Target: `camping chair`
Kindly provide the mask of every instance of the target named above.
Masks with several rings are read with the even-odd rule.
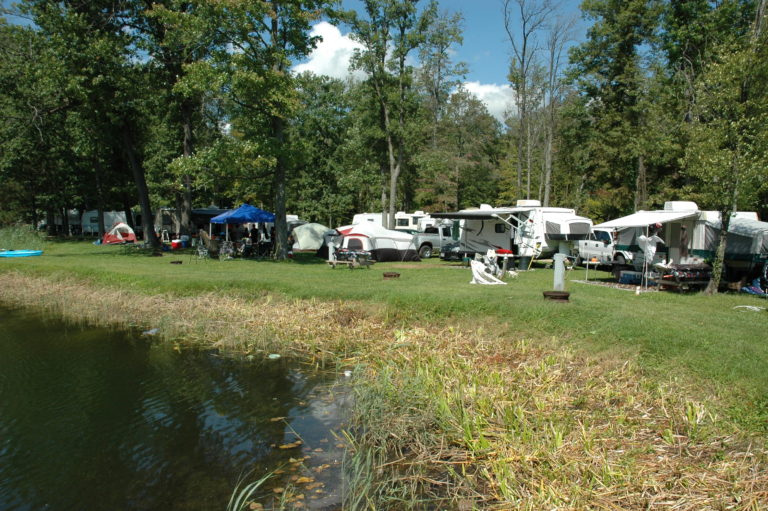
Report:
[[[190,260],[195,259],[196,261],[203,260],[207,260],[209,257],[208,250],[203,243],[198,243],[195,248],[195,250],[190,253]]]
[[[235,253],[234,245],[232,241],[223,241],[219,250],[218,255],[220,260],[225,260],[232,259]]]

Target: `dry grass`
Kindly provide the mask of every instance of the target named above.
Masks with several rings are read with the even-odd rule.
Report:
[[[95,288],[81,281],[41,279],[14,273],[0,274],[0,302],[38,307],[75,320],[128,327],[157,328],[169,341],[214,346],[243,353],[276,352],[357,367],[359,398],[350,440],[354,447],[349,509],[456,509],[755,510],[768,508],[768,467],[762,441],[753,443],[716,415],[715,401],[695,401],[689,397],[698,394],[671,378],[667,382],[649,381],[633,363],[584,357],[559,346],[489,334],[487,330],[427,325],[420,328],[396,327],[362,304],[280,299],[266,293],[254,300],[211,294],[194,297],[150,296],[109,288]]]

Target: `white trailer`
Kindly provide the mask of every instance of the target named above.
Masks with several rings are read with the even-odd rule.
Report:
[[[542,207],[537,200],[521,200],[513,207],[492,207],[484,203],[477,209],[468,209],[452,213],[434,213],[431,217],[459,220],[463,221],[459,245],[459,250],[462,254],[471,256],[477,253],[486,253],[488,249],[510,251],[516,257],[526,261],[550,257],[556,253],[570,254],[572,242],[587,238],[591,231],[592,223],[590,219],[576,215],[573,208]]]

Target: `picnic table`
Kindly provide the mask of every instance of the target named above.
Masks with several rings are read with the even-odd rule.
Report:
[[[334,269],[338,266],[345,266],[350,269],[361,268],[368,268],[376,262],[370,258],[371,254],[364,251],[360,252],[343,250],[336,253],[336,259],[328,259],[327,263]]]

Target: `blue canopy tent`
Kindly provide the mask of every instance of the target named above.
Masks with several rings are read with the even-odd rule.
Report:
[[[263,223],[274,223],[275,219],[275,215],[256,207],[246,204],[244,204],[236,209],[228,211],[211,219],[209,223],[226,224]]]

